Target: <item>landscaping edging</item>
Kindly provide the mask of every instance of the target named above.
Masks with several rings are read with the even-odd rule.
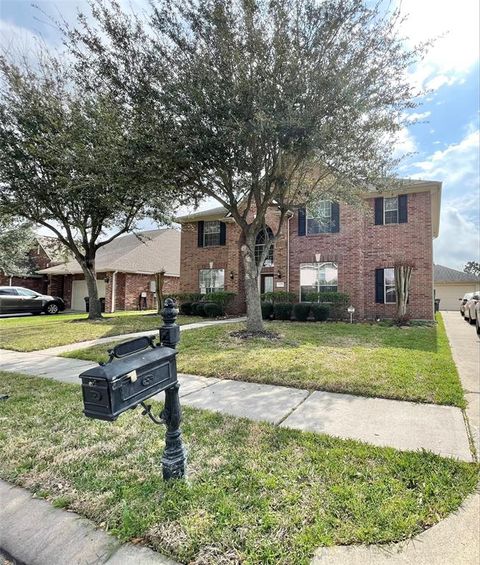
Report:
[[[31,493],[22,488],[13,486],[0,479],[0,548],[17,560],[28,565],[78,565],[82,564],[97,565],[103,564],[114,565],[179,565],[175,562],[147,548],[130,544],[123,544],[117,539],[103,531],[96,528],[93,522],[74,513],[54,508],[49,502],[32,498]]]

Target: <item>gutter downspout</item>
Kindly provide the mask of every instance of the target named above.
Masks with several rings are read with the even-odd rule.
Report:
[[[115,312],[116,291],[116,277],[117,271],[112,272],[112,282],[111,301],[111,313]]]
[[[287,275],[287,292],[289,292],[290,288],[290,220],[292,219],[293,215],[294,214],[292,214],[288,216],[287,223]]]

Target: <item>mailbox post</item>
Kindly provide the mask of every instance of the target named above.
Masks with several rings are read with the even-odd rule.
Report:
[[[144,409],[142,414],[147,416],[157,424],[165,424],[167,429],[165,449],[161,460],[164,480],[185,477],[187,452],[183,444],[180,427],[181,419],[181,409],[179,399],[179,384],[177,379],[176,358],[177,353],[175,349],[180,339],[180,329],[175,322],[178,312],[172,299],[166,299],[162,314],[164,324],[160,329],[160,345],[154,344],[154,336],[138,338],[118,345],[109,351],[110,360],[81,374],[84,412],[87,417],[110,421],[116,420],[120,414],[141,405]],[[165,390],[165,402],[163,411],[158,419],[151,412],[151,406],[145,404],[145,400]]]

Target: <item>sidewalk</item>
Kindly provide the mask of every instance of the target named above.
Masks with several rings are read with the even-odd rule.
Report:
[[[426,449],[443,456],[452,457],[467,461],[472,460],[468,436],[462,411],[456,407],[425,404],[324,392],[312,392],[293,388],[179,374],[180,394],[184,405],[221,412],[234,416],[266,421],[281,426],[367,442],[379,446],[389,446],[401,450],[413,450]],[[86,361],[50,356],[43,352],[25,353],[0,350],[0,370],[12,371],[80,385],[78,375],[97,364]]]

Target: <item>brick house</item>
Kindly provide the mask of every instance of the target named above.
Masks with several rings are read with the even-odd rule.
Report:
[[[105,311],[151,309],[156,307],[155,282],[154,274],[165,269],[164,294],[179,292],[180,231],[172,229],[159,229],[121,236],[98,250],[96,261],[97,282],[99,297],[105,299]],[[86,283],[80,266],[77,261],[71,260],[58,265],[38,271],[41,275],[48,275],[48,292],[53,295],[62,297],[67,309],[85,311],[85,298],[88,294]]]
[[[336,291],[348,293],[356,312],[355,316],[361,319],[390,318],[395,315],[395,292],[393,267],[396,261],[408,259],[414,264],[410,293],[409,312],[414,319],[433,319],[433,238],[438,237],[441,194],[441,183],[434,181],[404,181],[401,192],[367,193],[363,196],[365,207],[326,201],[321,201],[309,209],[301,208],[292,212],[285,222],[282,232],[262,269],[259,283],[261,291],[291,291],[302,301],[310,291]],[[182,227],[180,271],[180,292],[212,292],[216,290],[233,291],[237,296],[231,311],[245,312],[245,297],[243,283],[243,269],[240,249],[242,242],[240,229],[222,206],[176,218]],[[267,213],[267,229],[277,230],[279,214],[273,205]],[[257,250],[261,250],[263,233],[257,237]]]
[[[14,274],[10,275],[0,274],[0,286],[19,286],[31,289],[42,294],[48,293],[48,277],[42,274],[38,274],[38,270],[44,269],[59,264],[64,258],[64,250],[56,237],[36,235],[31,249],[29,250],[27,259],[30,266],[30,272],[24,275]]]

